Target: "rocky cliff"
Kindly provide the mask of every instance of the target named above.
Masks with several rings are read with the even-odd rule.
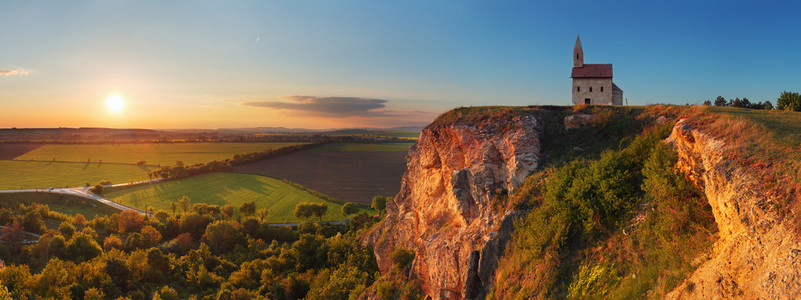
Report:
[[[420,279],[426,294],[435,299],[452,299],[473,298],[491,283],[498,257],[513,227],[513,220],[520,214],[513,211],[507,212],[500,200],[514,192],[518,185],[538,167],[541,149],[540,144],[541,121],[532,115],[522,114],[494,115],[477,121],[465,122],[436,121],[422,131],[416,144],[411,147],[407,159],[407,170],[402,180],[401,191],[387,205],[387,217],[363,236],[363,243],[373,245],[380,269],[386,273],[392,266],[388,255],[396,248],[414,249],[416,255],[412,267],[413,276]]]
[[[679,154],[680,159],[677,165],[706,195],[719,228],[720,237],[708,259],[683,283],[671,292],[667,298],[723,299],[728,298],[759,299],[801,299],[801,247],[789,221],[784,221],[773,208],[777,200],[768,196],[752,170],[725,157],[727,144],[701,131],[682,120],[677,123],[668,141]]]

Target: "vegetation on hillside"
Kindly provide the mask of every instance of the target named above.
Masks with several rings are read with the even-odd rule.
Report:
[[[0,258],[6,262],[6,268],[0,268],[0,291],[14,299],[301,299],[353,299],[380,278],[372,250],[359,245],[354,236],[376,220],[365,214],[352,215],[351,226],[321,226],[309,221],[295,229],[271,226],[257,218],[244,216],[260,210],[250,202],[240,207],[241,216],[234,215],[232,208],[208,209],[195,205],[192,210],[174,214],[161,210],[149,217],[130,211],[92,219],[65,218],[56,229],[43,229],[39,243],[27,246],[16,243],[0,243]],[[37,218],[50,213],[45,205],[26,209]],[[25,216],[19,216],[20,221],[25,222]]]
[[[709,206],[702,194],[673,169],[677,157],[660,141],[668,135],[671,125],[659,126],[621,144],[620,150],[605,150],[597,160],[578,159],[544,172],[547,176],[531,176],[519,195],[521,204],[532,207],[527,217],[517,224],[509,249],[499,266],[497,279],[490,298],[604,298],[626,299],[658,296],[668,291],[698,265],[691,264],[697,255],[706,251],[716,238],[714,221]]]
[[[801,111],[801,95],[796,92],[791,92],[783,91],[778,100],[778,109],[782,110],[795,111]]]
[[[743,109],[732,107],[691,107],[658,105],[646,107],[464,107],[442,115],[434,124],[478,122],[488,115],[534,114],[543,121],[541,168],[529,177],[512,196],[500,198],[498,207],[528,210],[527,216],[519,221],[499,265],[489,298],[545,298],[614,299],[661,298],[703,262],[718,233],[709,206],[702,193],[675,170],[676,154],[661,141],[668,136],[676,118],[684,118],[702,132],[726,141],[725,157],[755,173],[769,196],[781,200],[773,208],[801,223],[801,214],[795,215],[801,193],[801,152],[801,115],[786,111]],[[377,220],[352,205],[338,206],[318,200],[288,201],[279,208],[264,199],[242,197],[234,203],[191,204],[210,193],[202,188],[213,185],[235,187],[236,192],[249,191],[254,187],[201,181],[207,176],[236,175],[215,173],[176,181],[198,181],[193,187],[198,192],[171,205],[156,207],[153,218],[129,211],[88,220],[50,212],[46,206],[27,205],[0,209],[0,221],[45,233],[38,244],[27,246],[11,243],[0,245],[0,256],[9,266],[0,270],[0,295],[7,292],[17,299],[84,297],[146,299],[178,298],[229,299],[263,298],[278,299],[352,299],[365,292],[383,299],[422,298],[421,285],[408,272],[415,253],[408,249],[395,249],[390,256],[393,265],[389,274],[379,275],[371,249],[362,247],[356,239],[360,231]],[[565,116],[578,112],[596,116],[591,125],[567,130],[562,123]],[[297,229],[272,227],[267,223],[272,217],[294,214],[303,221]],[[349,217],[350,227],[317,225],[317,219]],[[383,216],[388,197],[374,197],[373,207]],[[144,187],[150,194],[167,187],[169,183]],[[186,194],[175,194],[168,199],[177,199]]]

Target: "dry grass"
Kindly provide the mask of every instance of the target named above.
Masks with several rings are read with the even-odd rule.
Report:
[[[573,105],[572,110],[573,108],[573,113],[580,113],[587,112],[590,106],[589,104],[582,104],[584,103],[580,104]]]
[[[687,119],[695,127],[717,139],[724,141],[726,146],[723,150],[724,157],[739,166],[743,166],[758,181],[751,189],[760,191],[767,197],[775,200],[774,208],[776,212],[792,219],[797,232],[801,233],[801,213],[796,213],[801,203],[801,154],[797,146],[799,137],[787,133],[801,132],[801,114],[794,113],[728,108],[707,108],[702,112],[691,116]]]

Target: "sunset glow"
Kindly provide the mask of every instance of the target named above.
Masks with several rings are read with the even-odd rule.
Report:
[[[115,95],[112,95],[107,98],[105,103],[108,110],[116,113],[122,111],[125,105],[125,99],[117,94],[113,94]]]
[[[628,105],[644,105],[649,103],[698,104],[718,96],[775,102],[779,92],[797,86],[799,61],[795,50],[801,42],[788,38],[801,33],[795,12],[800,6],[792,2],[773,5],[748,2],[729,5],[730,15],[706,13],[720,9],[717,3],[656,5],[651,3],[561,2],[550,3],[526,2],[496,6],[480,1],[429,3],[425,1],[374,3],[347,0],[339,2],[243,1],[236,5],[202,1],[194,5],[145,0],[56,2],[49,6],[13,1],[0,8],[0,18],[7,24],[27,24],[0,28],[0,40],[15,42],[4,48],[0,65],[0,128],[74,127],[199,128],[277,127],[334,128],[425,126],[446,110],[463,106],[500,105],[565,105],[571,102],[571,50],[578,34],[593,49],[586,58],[588,62],[615,63],[614,82],[624,89]],[[602,11],[607,14],[602,25],[592,18],[577,17]],[[109,114],[110,118],[95,118],[98,112]],[[731,45],[721,53],[721,45]]]

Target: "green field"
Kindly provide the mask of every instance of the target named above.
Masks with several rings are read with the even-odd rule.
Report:
[[[30,205],[32,203],[47,204],[51,211],[57,212],[73,216],[79,213],[83,215],[88,221],[98,215],[103,216],[115,213],[119,213],[120,211],[109,206],[101,204],[95,201],[75,196],[50,193],[42,193],[28,192],[26,193],[0,193],[0,207],[16,209],[22,204]]]
[[[242,154],[280,148],[292,145],[303,144],[296,142],[275,142],[273,143],[159,143],[137,144],[92,144],[70,145],[58,144],[44,145],[34,150],[15,158],[15,160],[30,160],[80,162],[85,162],[89,159],[93,162],[99,161],[135,164],[140,161],[144,161],[149,165],[174,165],[176,161],[181,161],[186,165],[230,158],[237,154]]]
[[[95,184],[102,180],[109,180],[113,183],[123,183],[148,179],[147,173],[158,168],[154,167],[104,163],[77,163],[20,161],[0,160],[0,189],[26,189],[71,186],[69,187],[84,186],[87,182]]]
[[[183,179],[141,186],[112,192],[105,196],[115,201],[144,210],[149,206],[157,210],[162,209],[169,211],[171,203],[176,201],[185,195],[191,199],[191,203],[204,203],[218,205],[232,204],[236,207],[245,202],[255,201],[257,209],[267,208],[270,212],[268,219],[272,222],[294,222],[299,221],[292,215],[296,204],[306,202],[323,202],[328,204],[328,211],[322,220],[340,220],[344,218],[341,214],[341,205],[325,201],[306,192],[274,178],[264,176],[232,173],[211,173]]]
[[[336,143],[334,144],[328,144],[309,150],[312,151],[347,152],[358,151],[374,152],[391,151],[400,151],[407,152],[413,143]]]

